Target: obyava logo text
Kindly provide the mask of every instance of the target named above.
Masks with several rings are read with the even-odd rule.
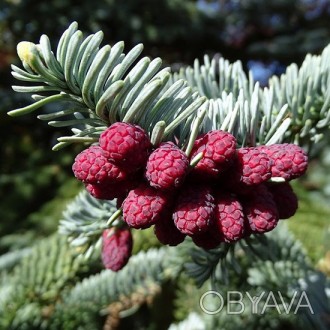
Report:
[[[256,314],[261,315],[266,313],[271,309],[275,309],[278,314],[288,314],[290,313],[297,314],[299,310],[303,308],[308,309],[311,314],[315,314],[309,300],[307,293],[304,291],[295,291],[292,297],[288,298],[282,295],[280,291],[275,292],[271,291],[267,292],[263,291],[258,295],[251,295],[249,292],[229,291],[225,294],[225,299],[222,293],[211,290],[203,294],[200,299],[200,308],[207,314],[212,315],[220,313],[225,307],[227,314],[240,314],[244,313],[247,307],[248,307],[252,314]]]

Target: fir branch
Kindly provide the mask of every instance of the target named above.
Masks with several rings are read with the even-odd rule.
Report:
[[[226,261],[227,256],[220,256],[221,252],[216,249],[200,253],[196,252],[197,258],[193,255],[192,260],[196,262],[193,268],[200,270],[200,274],[190,272],[194,279],[199,279],[204,267],[206,279],[211,278],[211,289],[221,293],[230,291],[241,292],[244,311],[233,318],[230,313],[226,313],[227,307],[226,294],[223,295],[225,304],[222,311],[211,317],[201,314],[201,318],[205,323],[204,329],[220,328],[231,330],[243,327],[251,329],[277,328],[284,325],[297,324],[307,329],[327,329],[328,325],[326,316],[330,314],[330,307],[329,300],[326,295],[327,285],[325,276],[314,270],[308,259],[300,242],[295,240],[293,236],[287,229],[286,225],[282,224],[267,235],[267,240],[264,246],[253,244],[253,250],[246,250],[251,245],[250,241],[242,245],[237,244],[236,249],[232,249],[235,259],[240,258],[240,271],[238,277],[230,265],[225,266],[229,273],[226,283],[216,275],[212,276],[206,276],[211,271],[215,272],[217,267],[216,263],[208,264],[197,260],[215,260],[218,252],[218,265],[221,261]],[[289,314],[283,313],[279,314],[275,308],[271,310],[267,309],[267,313],[263,313],[261,317],[256,317],[256,312],[251,310],[252,304],[245,294],[248,291],[251,297],[258,296],[264,291],[264,298],[258,303],[258,313],[262,310],[265,304],[268,293],[273,292],[273,294],[280,292],[287,305],[295,297]],[[315,315],[310,313],[310,309],[302,309],[295,316],[293,312],[298,305],[300,296],[302,292],[306,293]],[[215,307],[209,306],[209,310],[216,310],[219,306],[219,301],[215,300]],[[281,311],[285,310],[278,298],[278,307]],[[228,306],[233,313],[234,303]],[[190,263],[188,270],[193,267]]]
[[[205,56],[202,66],[196,59],[193,67],[181,69],[179,73],[173,75],[173,81],[180,79],[186,79],[191,87],[201,95],[208,98],[206,119],[201,127],[204,132],[219,129],[227,131],[233,134],[236,138],[240,146],[280,142],[290,123],[290,119],[284,120],[287,113],[285,103],[281,112],[281,117],[277,117],[277,121],[268,114],[274,112],[273,102],[269,98],[270,94],[265,97],[258,83],[254,83],[251,72],[250,71],[248,77],[245,73],[241,62],[237,61],[231,64],[226,59],[214,57],[210,62],[209,56]],[[265,109],[265,103],[269,107]]]
[[[19,263],[21,259],[27,256],[31,253],[31,248],[24,248],[24,249],[7,252],[7,253],[0,256],[0,273],[5,272],[3,271],[9,272],[15,266]]]
[[[262,89],[253,81],[251,73],[245,74],[240,60],[231,64],[222,58],[212,59],[205,55],[202,66],[196,59],[193,67],[183,69],[177,74],[170,75],[168,68],[159,71],[162,60],[144,57],[134,65],[142,50],[142,45],[137,45],[127,55],[123,55],[123,42],[99,49],[103,36],[102,31],[83,39],[81,31],[77,31],[77,24],[73,22],[61,37],[55,57],[50,49],[48,37],[42,35],[39,45],[25,42],[19,44],[18,51],[25,70],[12,66],[14,76],[20,80],[46,84],[37,86],[14,86],[15,91],[28,91],[48,94],[37,96],[38,101],[32,105],[9,112],[10,115],[19,115],[31,112],[50,102],[63,100],[70,101],[73,107],[79,106],[82,113],[89,109],[90,121],[84,116],[76,121],[65,120],[61,123],[50,122],[51,125],[68,125],[89,124],[86,128],[106,126],[116,121],[125,121],[137,123],[150,133],[159,121],[165,122],[164,138],[171,139],[175,129],[179,127],[177,134],[181,143],[188,138],[188,132],[197,111],[208,98],[206,118],[202,126],[202,130],[221,129],[229,131],[235,135],[240,145],[272,144],[278,142],[295,142],[301,144],[319,142],[330,123],[329,59],[330,53],[328,46],[319,57],[308,55],[300,68],[292,64],[280,78],[274,77],[270,80],[269,87]],[[67,138],[54,147],[55,150],[74,142],[91,142],[95,140]]]
[[[189,252],[191,258],[191,262],[186,262],[185,266],[188,275],[193,277],[198,287],[201,287],[209,278],[214,279],[217,273],[217,278],[221,278],[222,281],[227,282],[226,274],[223,273],[222,264],[226,258],[228,252],[234,245],[223,243],[218,248],[210,250],[206,250],[196,247],[192,247]]]
[[[224,129],[235,135],[240,145],[271,144],[279,142],[293,142],[303,145],[309,145],[310,151],[314,144],[321,140],[330,123],[330,91],[329,84],[330,70],[329,66],[330,46],[327,46],[320,56],[307,55],[300,68],[296,64],[292,64],[280,78],[272,77],[269,82],[269,87],[261,89],[253,80],[251,72],[247,76],[244,72],[240,60],[231,64],[222,58],[210,58],[205,55],[203,65],[196,60],[193,67],[183,68],[177,73],[173,75],[172,82],[181,79],[186,80],[191,87],[201,95],[205,96],[209,100],[207,118],[203,127],[204,132],[214,129]]]
[[[63,219],[60,220],[59,229],[59,233],[68,237],[71,245],[74,246],[79,247],[81,253],[86,253],[86,256],[90,256],[94,250],[99,248],[101,243],[100,239],[104,229],[109,228],[113,215],[119,216],[115,201],[102,200],[96,199],[89,194],[85,189],[77,195],[77,196],[66,208],[63,213]]]
[[[222,57],[216,56],[211,60],[208,55],[204,55],[204,64],[200,64],[199,59],[195,59],[193,67],[181,68],[179,72],[173,74],[173,80],[183,79],[187,81],[189,85],[193,87],[195,91],[209,99],[213,99],[221,98],[222,93],[224,92],[228,94],[231,92],[236,99],[242,89],[248,97],[252,94],[251,87],[254,83],[251,73],[248,77],[244,72],[242,62],[238,61],[231,63]]]
[[[52,149],[57,150],[73,142],[91,142],[89,132],[92,127],[99,135],[100,129],[108,126],[117,121],[122,121],[135,123],[147,130],[150,134],[159,121],[165,122],[166,126],[164,136],[171,139],[177,126],[186,121],[191,124],[193,116],[206,99],[195,94],[183,83],[175,84],[175,88],[167,84],[170,77],[169,68],[160,69],[162,62],[159,58],[152,60],[145,56],[136,63],[143,49],[143,45],[139,44],[129,51],[126,55],[122,53],[124,46],[122,41],[111,47],[107,45],[100,48],[103,36],[101,31],[84,39],[81,31],[78,30],[78,25],[74,21],[63,34],[60,39],[55,56],[51,49],[49,38],[43,34],[38,45],[30,42],[21,42],[17,47],[24,69],[12,65],[13,75],[16,79],[29,83],[38,83],[38,86],[13,86],[14,90],[18,92],[32,92],[40,94],[34,96],[37,102],[22,108],[10,111],[9,115],[14,116],[23,115],[34,111],[47,104],[60,101],[63,105],[63,110],[55,112],[54,117],[61,118],[70,114],[70,108],[77,108],[77,113],[83,115],[75,120],[65,118],[61,121],[50,121],[49,125],[57,127],[67,126],[84,127],[81,133],[87,138],[81,139],[75,133],[72,139],[64,138]],[[39,117],[44,120],[49,120],[53,114]],[[184,140],[183,134],[179,131],[180,139]],[[166,112],[163,111],[166,106]]]
[[[271,77],[269,84],[269,89],[274,95],[274,105],[278,110],[284,103],[288,103],[289,112],[292,122],[291,126],[287,133],[288,139],[293,140],[299,144],[312,144],[316,143],[322,138],[325,131],[329,129],[330,119],[330,89],[329,85],[330,77],[330,44],[323,51],[320,55],[307,55],[300,68],[295,64],[290,65],[281,77]]]
[[[64,295],[63,301],[56,306],[51,322],[54,329],[60,325],[65,327],[65,329],[75,329],[85,323],[81,318],[81,314],[88,318],[88,325],[95,324],[100,318],[100,314],[109,314],[117,312],[118,304],[113,303],[120,303],[120,309],[124,306],[131,307],[129,301],[139,296],[139,300],[134,301],[135,305],[144,301],[143,297],[147,297],[158,292],[158,288],[169,278],[176,276],[169,266],[167,261],[171,253],[170,249],[163,248],[158,250],[150,249],[146,252],[142,252],[132,257],[124,269],[117,273],[107,270],[102,271],[101,273],[87,278],[77,285]],[[120,312],[124,315],[123,311]]]
[[[36,328],[40,328],[45,319],[42,319],[43,313],[41,309],[48,305],[54,304],[63,289],[68,287],[76,278],[78,273],[85,266],[81,259],[76,257],[76,253],[69,249],[63,236],[54,235],[53,237],[43,240],[36,245],[27,256],[23,257],[21,261],[6,278],[0,290],[3,295],[0,305],[0,327],[5,329],[16,328],[23,328],[24,324],[31,326],[32,325]]]
[[[238,275],[242,272],[239,259],[244,255],[253,263],[259,262],[263,265],[268,262],[272,265],[278,261],[283,262],[287,261],[292,264],[293,270],[300,269],[300,277],[305,277],[307,273],[311,268],[309,261],[300,242],[296,241],[293,237],[287,230],[283,223],[274,230],[265,236],[255,235],[235,243],[221,243],[219,247],[211,250],[205,250],[192,245],[188,241],[184,243],[185,245],[181,252],[184,258],[188,258],[185,264],[187,272],[196,282],[198,286],[203,285],[207,280],[211,279],[211,285],[215,288],[229,282],[227,270],[229,269],[234,270]],[[298,278],[295,275],[294,281]],[[275,275],[278,272],[274,271]]]

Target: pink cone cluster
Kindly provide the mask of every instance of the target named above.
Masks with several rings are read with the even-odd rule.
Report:
[[[195,244],[206,249],[213,249],[222,242],[235,242],[254,233],[264,233],[274,229],[280,219],[286,219],[294,215],[298,206],[297,198],[291,187],[289,182],[304,174],[308,165],[307,156],[303,149],[296,145],[289,143],[238,148],[235,137],[229,133],[219,130],[214,130],[200,136],[196,140],[189,157],[177,146],[172,142],[161,143],[157,148],[153,148],[146,132],[137,125],[118,122],[111,126],[101,134],[98,145],[89,147],[77,156],[73,165],[73,172],[77,178],[85,183],[87,191],[94,197],[102,199],[117,199],[117,206],[121,207],[126,228],[144,229],[153,226],[155,234],[161,243],[173,246],[180,244],[188,234]],[[191,161],[201,156],[200,160],[191,167]],[[273,177],[281,177],[283,182],[274,182]],[[107,268],[119,270],[119,266]]]
[[[140,176],[139,171],[144,170],[151,148],[151,143],[149,137],[141,127],[132,124],[117,122],[104,131],[100,136],[98,145],[94,145],[84,150],[76,156],[75,161],[72,167],[75,177],[84,183],[88,192],[96,198],[101,199],[111,200],[116,198],[121,199],[125,198],[128,192],[139,184]]]

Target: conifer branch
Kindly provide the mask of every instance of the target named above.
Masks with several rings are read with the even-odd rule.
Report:
[[[330,123],[330,90],[329,86],[330,72],[329,62],[330,54],[330,45],[324,49],[321,55],[315,56],[308,54],[300,68],[293,63],[280,78],[275,76],[270,79],[268,88],[261,88],[254,81],[250,72],[246,76],[240,61],[230,63],[222,58],[210,58],[205,55],[203,65],[197,59],[192,67],[184,68],[173,75],[172,82],[183,78],[196,92],[208,98],[208,115],[203,127],[204,132],[214,129],[224,129],[234,134],[241,145],[270,144],[281,142],[293,142],[311,147],[321,140]]]
[[[20,92],[39,93],[33,96],[36,102],[23,108],[10,111],[8,115],[15,116],[23,115],[35,111],[41,107],[50,103],[59,102],[63,104],[63,109],[49,115],[40,115],[40,119],[49,121],[49,125],[57,127],[69,126],[84,127],[78,135],[74,133],[73,138],[61,137],[53,149],[57,150],[73,142],[93,142],[95,135],[100,135],[100,129],[108,126],[117,121],[131,122],[139,125],[147,130],[150,134],[159,121],[166,122],[165,135],[170,138],[176,128],[184,122],[192,122],[193,115],[206,99],[193,93],[182,81],[172,86],[167,84],[170,77],[169,68],[161,69],[162,61],[158,58],[151,61],[148,57],[144,57],[136,63],[143,49],[143,45],[137,45],[125,55],[123,41],[111,46],[107,45],[100,47],[104,34],[100,31],[84,39],[81,31],[77,30],[79,25],[75,22],[69,26],[60,39],[55,55],[51,49],[48,37],[43,34],[38,45],[30,42],[21,42],[17,48],[24,69],[12,65],[13,75],[16,79],[29,83],[42,83],[37,86],[13,86],[14,91]],[[66,119],[67,115],[74,115],[76,119]],[[52,116],[62,120],[51,121]],[[91,129],[94,129],[94,136],[91,136]],[[75,113],[70,111],[76,109]]]
[[[89,324],[95,324],[96,320],[100,318],[100,313],[105,314],[109,314],[116,313],[118,307],[123,315],[123,307],[130,308],[130,301],[134,298],[135,305],[143,302],[145,299],[158,293],[162,284],[167,279],[176,276],[169,266],[167,260],[171,254],[171,250],[164,248],[158,250],[150,249],[146,252],[142,252],[132,257],[124,269],[117,273],[113,272],[109,270],[105,270],[98,274],[87,278],[73,288],[63,296],[63,301],[56,306],[51,322],[54,328],[60,325],[65,325],[65,329],[76,329],[81,323],[81,319],[78,315],[85,314],[89,319]]]
[[[102,233],[104,229],[109,228],[109,220],[117,211],[116,202],[114,201],[102,200],[96,199],[89,194],[85,189],[77,195],[77,196],[67,207],[63,213],[63,219],[60,220],[59,229],[59,233],[68,237],[71,245],[79,248],[81,253],[85,252],[87,256],[90,256],[94,250],[100,248]]]

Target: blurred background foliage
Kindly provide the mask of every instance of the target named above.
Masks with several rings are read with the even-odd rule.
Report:
[[[80,29],[87,34],[102,30],[105,35],[105,41],[110,44],[123,40],[128,50],[141,41],[145,47],[144,54],[151,57],[160,57],[175,70],[185,65],[191,65],[196,57],[202,60],[203,54],[220,54],[231,61],[241,60],[246,70],[251,70],[255,79],[263,86],[267,86],[268,78],[274,74],[280,75],[291,62],[300,63],[307,53],[319,54],[330,41],[330,0],[226,0],[211,1],[201,0],[128,0],[124,1],[104,0],[95,1],[85,0],[52,0],[48,1],[26,0],[1,0],[0,5],[0,130],[1,137],[0,152],[0,254],[28,246],[38,238],[45,237],[56,231],[60,215],[67,202],[72,199],[81,188],[80,183],[73,178],[71,170],[72,160],[82,147],[73,145],[56,153],[50,150],[62,128],[51,129],[31,116],[10,119],[6,112],[29,103],[27,97],[11,91],[11,85],[16,84],[10,74],[10,64],[18,64],[15,45],[22,40],[37,42],[42,34],[47,34],[55,46],[62,33],[72,21],[78,21]],[[329,239],[330,157],[329,140],[327,139],[322,150],[312,160],[307,174],[295,187],[300,199],[300,208],[294,220],[288,222],[290,228],[303,243],[315,265],[330,250]],[[149,243],[147,231],[142,237],[136,237],[136,247],[146,250],[156,242],[151,238]],[[176,310],[177,318],[181,318],[180,310]]]

